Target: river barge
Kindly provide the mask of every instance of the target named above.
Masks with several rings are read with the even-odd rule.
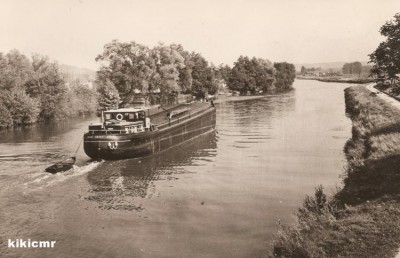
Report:
[[[203,102],[191,102],[193,103],[181,104],[173,108],[154,110],[139,108],[124,108],[113,110],[104,111],[102,115],[102,122],[98,124],[90,124],[88,130],[84,135],[84,151],[91,159],[102,159],[109,160],[134,158],[146,156],[164,150],[215,129],[216,117],[216,111],[213,103]]]

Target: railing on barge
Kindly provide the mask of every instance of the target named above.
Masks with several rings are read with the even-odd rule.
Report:
[[[188,114],[183,115],[179,114],[171,117],[166,117],[167,121],[159,124],[152,125],[150,131],[153,131],[159,129],[163,129],[167,127],[175,125],[187,120],[201,113],[206,112],[209,108],[210,110],[211,106],[207,106],[207,107],[199,109],[193,111],[190,109],[184,110],[186,111],[184,112]],[[117,130],[113,129],[100,129],[90,130],[90,127],[89,130],[89,134],[94,135],[106,135],[125,134],[138,133],[145,132],[146,130],[142,125],[142,129],[132,132],[134,131],[127,131],[124,129]],[[175,111],[171,111],[172,114]]]
[[[145,131],[145,129],[142,122],[136,122],[132,123],[123,125],[114,124],[109,124],[101,126],[102,125],[90,125],[88,130],[89,134],[93,135],[97,134],[98,135],[106,135],[111,134],[109,135],[121,134],[125,134],[140,133]],[[114,129],[116,128],[112,128],[112,126],[119,127],[121,128]],[[107,126],[111,126],[108,129]],[[91,127],[95,128],[91,130]]]

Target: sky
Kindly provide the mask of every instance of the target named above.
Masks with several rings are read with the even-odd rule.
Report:
[[[0,0],[0,52],[6,53],[12,49],[16,49],[28,56],[36,53],[49,56],[52,61],[96,70],[98,66],[94,58],[102,52],[104,45],[114,39],[124,42],[134,41],[152,47],[160,42],[181,44],[186,50],[201,53],[208,61],[218,65],[222,63],[232,65],[240,55],[252,57],[266,58],[273,62],[307,63],[369,61],[368,55],[385,39],[379,34],[380,27],[400,10],[400,0],[227,0],[65,0]]]

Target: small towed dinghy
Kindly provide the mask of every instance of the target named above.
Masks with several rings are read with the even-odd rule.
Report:
[[[58,162],[51,166],[46,168],[45,171],[50,173],[54,173],[63,172],[68,170],[72,168],[75,163],[76,159],[76,157],[71,157],[62,161]]]

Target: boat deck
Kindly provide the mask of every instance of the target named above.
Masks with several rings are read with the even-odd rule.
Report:
[[[208,108],[211,104],[207,102],[196,102],[198,101],[188,104],[180,104],[172,108],[165,108],[169,111],[164,110],[155,114],[150,115],[151,121],[152,124],[157,125],[161,124],[166,123],[168,122],[167,113],[171,112],[185,108],[191,109],[187,112],[191,113],[195,113],[201,110]],[[184,113],[176,115],[173,116],[171,121],[180,117],[184,116],[188,114],[189,113],[185,112]]]

